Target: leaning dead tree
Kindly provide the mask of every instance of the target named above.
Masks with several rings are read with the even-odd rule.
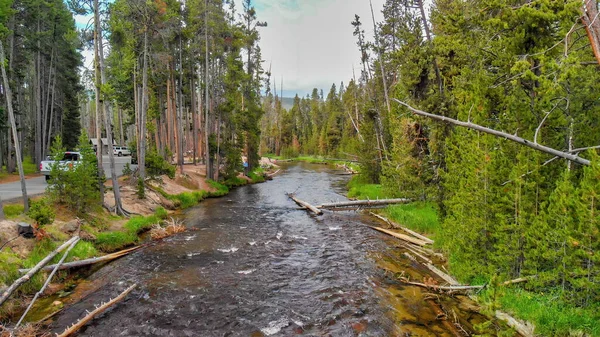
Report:
[[[406,103],[394,98],[393,100],[409,109],[414,114],[441,121],[447,123],[483,132],[521,144],[536,150],[543,152],[583,165],[589,166],[591,163],[589,160],[582,158],[570,152],[565,152],[554,149],[523,138],[500,131],[492,129],[476,124],[469,122],[464,122],[447,117],[428,113],[414,108]]]
[[[582,15],[581,20],[585,26],[586,30],[592,49],[594,55],[598,63],[600,63],[600,25],[599,14],[596,0],[584,0],[583,2]]]

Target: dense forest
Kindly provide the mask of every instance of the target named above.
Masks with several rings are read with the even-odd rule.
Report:
[[[289,157],[305,154],[360,160],[363,179],[379,184],[390,195],[434,202],[443,221],[443,247],[450,255],[450,271],[466,282],[493,278],[508,279],[536,275],[528,287],[542,291],[558,291],[560,297],[578,306],[595,305],[600,299],[600,232],[598,196],[600,192],[600,162],[595,150],[585,149],[600,144],[599,102],[600,77],[594,44],[597,38],[595,1],[585,10],[581,1],[545,0],[434,1],[429,17],[422,1],[386,0],[383,12],[384,22],[373,22],[374,18],[349,18],[349,31],[353,30],[362,59],[360,74],[346,84],[333,84],[327,93],[315,88],[307,97],[295,97],[293,108],[282,109],[280,94],[268,91],[263,104],[266,114],[262,124],[261,151]],[[496,136],[415,115],[415,109],[496,130],[591,162],[585,165]],[[365,36],[365,25],[376,25],[374,36]]]

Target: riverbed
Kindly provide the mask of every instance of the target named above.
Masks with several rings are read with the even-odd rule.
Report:
[[[452,336],[437,317],[437,313],[424,301],[426,293],[419,288],[403,286],[395,280],[394,273],[405,271],[407,276],[420,277],[418,267],[403,258],[395,240],[366,226],[377,223],[370,217],[353,212],[327,212],[322,216],[312,215],[299,207],[284,194],[292,192],[300,198],[313,204],[345,200],[343,186],[349,177],[329,166],[299,163],[287,166],[273,181],[237,188],[223,198],[206,200],[183,215],[188,231],[154,243],[131,255],[111,263],[92,274],[85,282],[85,290],[79,290],[80,300],[57,315],[51,326],[52,332],[59,332],[93,309],[95,305],[114,297],[134,283],[139,285],[127,298],[87,325],[79,332],[80,336],[415,336]],[[458,308],[458,302],[445,302],[456,316],[455,321],[470,324],[480,322],[483,318]]]

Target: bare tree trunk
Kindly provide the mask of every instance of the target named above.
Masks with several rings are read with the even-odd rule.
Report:
[[[417,5],[421,13],[422,21],[427,40],[431,45],[432,40],[429,25],[427,19],[426,12],[425,14],[424,4],[422,0],[417,0]],[[444,94],[443,89],[443,84],[439,67],[437,61],[437,59],[434,55],[433,63],[435,72],[441,96]]]
[[[192,74],[190,83],[191,103],[191,109],[192,127],[193,149],[193,163],[194,167],[197,163],[198,141],[198,127],[196,101],[196,97],[194,85],[194,78]]]
[[[47,136],[47,140],[45,144],[44,153],[46,156],[49,152],[49,148],[51,144],[51,140],[53,128],[54,110],[55,86],[56,88],[56,77],[55,75],[53,82],[51,91],[50,106],[50,120],[48,132]]]
[[[180,173],[183,174],[184,172],[183,166],[184,164],[184,130],[185,130],[183,126],[184,122],[183,115],[183,90],[182,88],[183,84],[183,80],[182,76],[183,72],[182,55],[182,44],[181,33],[179,39],[179,74],[178,97],[178,101],[177,99],[178,107],[179,121],[178,125],[179,141],[177,145],[179,147],[178,156],[178,164],[180,169]]]
[[[596,0],[584,0],[583,3],[582,15],[581,19],[586,29],[587,34],[592,48],[593,53],[598,63],[600,63],[600,23],[598,9]]]
[[[213,179],[212,165],[210,156],[209,137],[209,65],[208,38],[208,0],[205,0],[205,11],[204,15],[205,23],[205,105],[205,143],[206,151],[205,149],[206,163],[206,178]]]
[[[48,86],[47,84],[48,89],[46,93],[46,101],[44,106],[43,115],[42,141],[41,146],[42,146],[41,153],[43,158],[47,154],[47,150],[49,146],[49,141],[46,139],[50,139],[48,127],[48,124],[52,125],[52,116],[50,116],[50,120],[48,123],[48,109],[51,104],[53,107],[53,103],[51,100],[51,91],[54,91],[49,89],[52,88],[52,78],[54,58],[54,48],[52,48],[51,53],[51,58],[48,79]]]
[[[41,100],[41,42],[38,36],[37,46],[38,50],[36,54],[36,63],[37,67],[36,72],[36,95],[35,99],[36,103],[35,118],[34,155],[34,160],[36,163],[41,161],[42,131],[42,116],[41,109],[42,111]],[[41,32],[39,19],[38,18],[37,27],[37,33],[40,34]]]
[[[391,112],[391,107],[389,99],[386,79],[386,75],[383,62],[383,55],[382,57],[383,52],[381,49],[379,42],[379,38],[373,10],[372,2],[373,1],[369,0],[372,17],[373,24],[374,28],[375,44],[377,49],[379,60],[380,68],[384,90],[384,95],[386,103],[387,110],[389,115]]]
[[[103,162],[102,158],[103,148],[101,134],[101,111],[102,102],[100,98],[101,92],[101,69],[99,52],[102,47],[100,40],[101,31],[100,24],[99,7],[98,0],[94,0],[94,23],[95,27],[94,32],[95,61],[94,59],[95,67],[95,99],[96,107],[95,111],[96,115],[95,117],[96,123],[95,127],[96,131],[96,137],[97,143],[96,154],[98,165],[98,171],[99,185],[101,204],[104,204],[104,174],[102,162]]]
[[[117,104],[117,108],[119,127],[119,131],[120,145],[124,146],[125,145],[123,125],[123,120],[122,109]]]
[[[4,86],[4,91],[6,98],[8,112],[9,122],[10,122],[14,140],[17,163],[21,183],[21,187],[25,212],[29,211],[29,206],[25,180],[23,168],[23,164],[21,156],[21,151],[17,129],[15,119],[12,102],[12,94],[10,89],[9,82],[5,67],[5,55],[4,50],[3,43],[4,42],[0,41],[0,61],[3,80]]]
[[[147,25],[144,29],[144,48],[143,55],[144,59],[143,61],[142,88],[140,116],[140,131],[138,143],[139,145],[138,162],[139,177],[144,180],[146,176],[145,166],[146,136],[146,124],[148,79],[148,29]]]

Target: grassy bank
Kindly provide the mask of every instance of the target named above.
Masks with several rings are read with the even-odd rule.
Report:
[[[561,300],[559,293],[534,293],[513,285],[513,287],[489,288],[478,295],[479,302],[483,305],[491,316],[495,309],[500,309],[516,317],[533,323],[536,327],[536,334],[547,336],[589,336],[600,337],[600,303],[596,303],[586,308],[580,308]],[[437,211],[435,204],[427,202],[415,202],[410,204],[398,205],[391,205],[381,210],[381,214],[391,220],[434,239],[436,248],[443,249],[444,241],[442,223]],[[380,184],[369,184],[361,180],[360,176],[354,176],[347,185],[349,197],[361,199],[377,199],[388,198]],[[482,284],[491,281],[481,277]],[[460,280],[462,275],[454,275]]]

